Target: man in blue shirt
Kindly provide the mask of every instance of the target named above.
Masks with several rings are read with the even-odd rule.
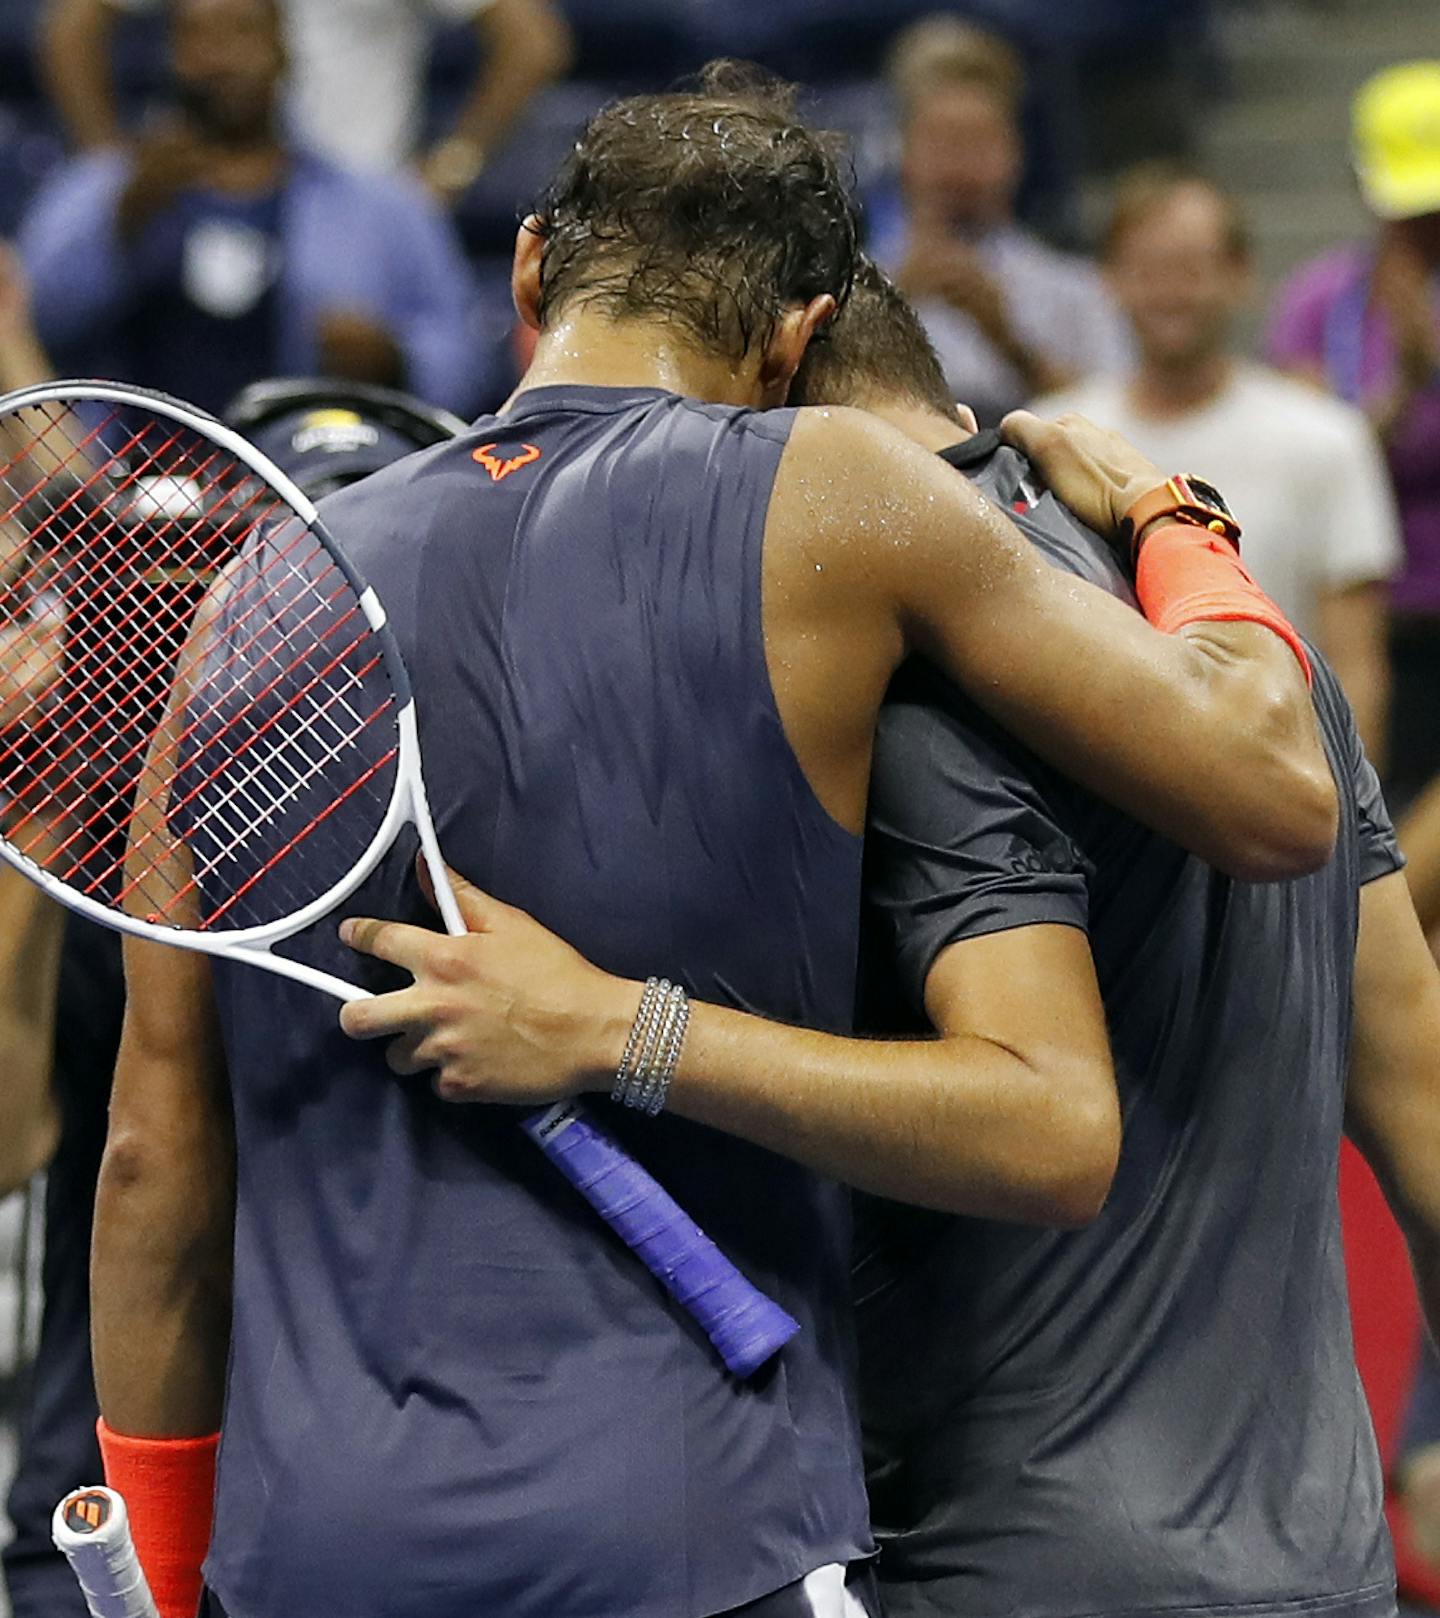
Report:
[[[217,409],[244,384],[266,374],[317,374],[411,388],[443,405],[466,408],[476,401],[480,364],[473,324],[473,282],[453,231],[416,183],[403,178],[353,174],[284,143],[278,113],[286,59],[273,0],[178,0],[172,11],[172,64],[178,100],[174,117],[130,149],[98,151],[66,165],[40,194],[20,234],[21,251],[33,284],[37,327],[65,370],[123,376]]]

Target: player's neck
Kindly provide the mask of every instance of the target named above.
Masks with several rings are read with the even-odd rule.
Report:
[[[866,399],[860,402],[862,408],[886,421],[922,447],[936,454],[973,436],[969,429],[953,417],[947,416],[930,407],[886,399]]]
[[[1206,407],[1221,395],[1231,382],[1236,367],[1232,356],[1222,350],[1203,359],[1173,366],[1145,360],[1130,380],[1127,391],[1129,405],[1135,414],[1146,420],[1167,421],[1184,417]]]
[[[762,403],[757,362],[705,354],[663,320],[616,321],[581,306],[562,316],[539,335],[533,359],[513,398],[534,387],[576,385],[628,388],[651,387],[712,403],[758,406]]]

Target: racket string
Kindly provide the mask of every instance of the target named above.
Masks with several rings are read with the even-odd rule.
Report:
[[[292,772],[290,782],[277,781],[279,793],[283,796],[304,790],[331,759],[339,756],[342,746],[352,743],[355,734],[340,732],[341,745],[332,745],[329,755],[318,762],[311,761],[308,773],[302,774],[284,754],[285,742],[273,745],[270,753],[262,756],[258,766],[252,762],[240,776],[199,815],[189,822],[190,834],[208,828],[210,821],[218,819],[234,839],[234,847],[243,842],[254,829],[253,824],[238,831],[225,820],[223,812],[242,794],[248,807],[266,820],[276,812],[276,805],[243,790],[256,780],[262,768],[276,774],[274,763],[281,758]],[[172,802],[172,809],[183,810],[210,784],[202,780],[182,797]],[[258,734],[236,745],[231,755],[232,760],[250,752]],[[134,852],[143,849],[155,834],[145,833],[131,845]],[[191,725],[180,739],[181,744],[195,732]],[[221,849],[215,861],[225,857],[231,850]],[[274,721],[273,717],[261,730],[268,728]],[[371,719],[379,717],[380,709]],[[233,727],[233,719],[226,728]],[[127,890],[122,890],[122,900]]]
[[[206,722],[219,713],[224,697],[218,694],[207,706],[201,706],[192,700],[188,711],[191,718],[177,744],[177,748],[203,731]],[[368,624],[327,666],[298,693],[298,697],[308,697],[312,688],[332,669],[338,666],[349,652],[368,638]],[[250,694],[249,700],[254,704],[268,700],[293,669],[283,664],[268,683]],[[337,579],[341,579],[341,587],[332,591],[329,597],[321,598],[319,605],[299,623],[308,630],[316,613],[325,610],[351,591],[337,570],[333,570]],[[245,652],[257,642],[263,632],[263,627],[239,648],[232,647],[218,667],[218,673],[228,675]],[[233,625],[255,617],[261,606],[271,601],[278,592],[278,587],[265,593],[260,599],[231,620],[231,634],[226,638],[233,641]],[[330,628],[317,636],[315,644],[321,644],[361,613],[357,603],[349,608]],[[343,697],[343,692],[332,691],[327,702],[314,707],[308,715],[311,725],[316,717],[329,717],[327,710],[330,702]],[[354,730],[348,731],[331,720],[338,743],[347,744],[353,740]],[[209,740],[213,743],[225,737],[237,721],[234,717],[221,725],[219,732]],[[232,756],[237,757],[249,751],[250,742],[237,745]],[[289,791],[301,778],[298,771],[288,785],[281,783],[281,791]],[[346,707],[358,727],[362,722],[360,716],[347,702]],[[234,785],[242,789],[254,775],[253,771]],[[292,577],[307,583],[311,582],[291,566]],[[377,665],[374,658],[360,672],[360,678]],[[267,767],[280,750],[272,747],[272,753],[266,756]],[[214,805],[218,811],[229,800],[223,797]],[[292,544],[282,555],[288,556]],[[188,799],[180,801],[183,808]],[[276,661],[272,652],[269,660]]]
[[[88,692],[92,702],[105,697],[125,678],[128,667],[125,657],[143,642],[153,642],[157,626],[153,618],[146,618],[146,610],[157,603],[160,611],[174,611],[173,604],[166,602],[158,579],[150,585],[150,597],[140,596],[130,610],[119,619],[107,625],[110,635],[125,631],[126,638],[112,649],[111,657],[115,672],[109,680]],[[67,589],[73,594],[104,578],[104,561],[97,559],[77,576],[67,581]],[[191,534],[181,532],[149,566],[152,575],[163,569],[169,557],[178,553]],[[178,612],[174,629],[182,630],[188,613]],[[76,738],[78,744],[89,738],[82,736]]]
[[[44,617],[17,697],[22,718],[0,731],[0,789],[12,798],[3,833],[12,846],[81,893],[142,914],[205,926],[253,926],[295,911],[324,893],[371,843],[390,803],[396,704],[379,644],[347,574],[279,493],[232,453],[192,426],[132,407],[46,405],[0,419],[0,445],[21,443],[0,466],[0,610],[59,597],[59,633]],[[187,633],[193,640],[179,669],[184,691],[170,692]],[[207,616],[194,628],[203,597]]]
[[[223,750],[228,766],[223,786],[205,776],[171,804],[172,811],[186,811],[198,800],[206,806],[187,820],[187,837],[210,833],[217,847],[195,867],[196,886],[232,861],[285,813],[287,805],[321,780],[370,727],[394,706],[389,695],[363,716],[348,698],[381,663],[376,652],[357,668],[346,663],[374,638],[344,577],[325,560],[336,587],[322,597],[318,581],[289,562],[294,545],[279,553],[287,559],[288,577],[263,591],[227,623],[225,656],[206,671],[205,686],[214,692],[206,702],[192,697],[185,727],[170,749],[177,756],[189,745],[200,741],[206,750]],[[309,637],[310,658],[322,651],[327,660],[280,700],[280,688],[303,668],[305,659],[284,660],[278,648],[267,648],[258,665],[250,662],[244,710],[224,716],[230,700],[223,681],[263,637],[265,614],[293,581],[319,598],[297,624]],[[348,596],[351,604],[327,626],[316,633],[316,622]],[[234,643],[235,625],[256,620],[262,625],[237,647]],[[238,805],[254,817],[238,828],[228,812]],[[355,632],[336,652],[329,643],[360,619]],[[366,771],[362,780],[342,789],[346,800],[374,771]],[[333,715],[342,706],[352,722],[342,726]],[[279,856],[265,862],[264,872],[275,872]],[[134,846],[141,848],[156,835],[154,828]],[[273,708],[257,725],[256,716],[268,703]],[[329,742],[320,737],[320,721],[328,726]],[[277,669],[259,688],[267,665]],[[264,777],[268,777],[275,790],[266,795]],[[217,822],[223,837],[214,837]]]
[[[13,727],[16,738],[0,752],[0,769],[14,761],[17,751],[34,743],[33,727],[18,725]],[[43,694],[49,698],[62,672],[61,666],[64,648],[61,642],[56,652],[35,672],[37,676],[52,676],[43,680]],[[48,564],[42,556],[31,569],[23,570],[17,582],[24,584]],[[48,527],[51,520],[58,509],[50,499],[43,499],[47,517],[32,532]],[[141,434],[134,434],[123,448],[127,450],[134,447],[140,440]],[[97,426],[81,443],[98,438],[102,428]],[[34,498],[38,492],[42,497],[49,492],[43,489],[28,491],[26,499]],[[63,756],[57,759],[52,753],[47,770],[63,760]],[[19,506],[12,506],[9,516],[13,517]],[[12,495],[17,491],[6,481]],[[59,463],[62,467],[66,464],[67,458]],[[51,783],[52,792],[56,783]]]
[[[138,646],[142,638],[153,644],[158,630],[167,642],[173,634],[177,645],[189,614],[166,601],[158,586],[151,589],[149,597],[142,596],[122,618],[106,625],[111,634],[123,630],[128,636],[110,658],[117,673],[96,687],[93,682],[85,694],[88,708],[98,716],[89,727],[72,730],[68,749],[50,760],[51,768],[74,754],[83,758],[93,753],[107,724],[119,741],[135,726],[121,728],[112,707],[106,701],[133,671],[124,656]],[[67,592],[73,595],[104,576],[108,559],[100,544],[139,503],[139,494],[90,538],[91,563],[67,581]],[[83,769],[74,771],[61,782],[49,784],[53,794],[71,785],[102,790],[113,774],[134,762],[144,745],[143,733],[140,742],[112,762],[112,767],[98,780],[85,780]],[[149,564],[152,574],[191,537],[184,531],[163,546],[158,559],[152,558]],[[174,433],[140,463],[140,472],[155,464],[159,456],[179,440]],[[152,603],[175,620],[168,624],[144,617],[144,609]],[[144,432],[131,435],[119,452],[128,453],[141,441]],[[158,534],[173,528],[183,514],[177,514],[176,519],[161,525]],[[156,704],[164,699],[163,685],[151,695]],[[42,826],[35,840],[42,840],[47,833]],[[28,846],[22,852],[33,852]]]
[[[88,566],[66,580],[67,591],[72,594],[80,592],[93,583],[102,582],[105,576],[106,565],[109,560],[97,540],[104,538],[104,532],[100,534],[88,536],[92,559]],[[140,614],[145,604],[141,601],[137,603],[132,612],[109,626],[112,634],[128,627],[131,620]],[[119,512],[114,514],[114,521],[107,526],[110,530],[132,513],[139,500],[138,494],[137,498]],[[37,574],[44,565],[43,561],[38,561],[19,582],[23,582],[29,574]],[[177,549],[186,536],[182,535],[175,540],[173,548]],[[155,566],[163,566],[167,552],[163,552]],[[139,435],[134,436],[127,447],[131,447],[139,441]],[[27,498],[34,498],[36,493],[42,493],[46,491],[33,491]],[[58,668],[60,658],[54,659]],[[12,507],[12,515],[16,508]],[[104,694],[97,691],[96,695]]]

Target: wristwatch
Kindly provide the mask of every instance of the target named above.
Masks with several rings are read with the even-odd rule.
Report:
[[[1223,497],[1214,485],[1192,474],[1178,474],[1140,497],[1127,511],[1120,526],[1120,540],[1127,550],[1132,550],[1136,537],[1157,519],[1169,517],[1176,523],[1204,528],[1228,540],[1238,552],[1240,546],[1241,528]]]

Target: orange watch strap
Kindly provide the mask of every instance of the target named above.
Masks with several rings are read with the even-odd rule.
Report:
[[[1172,478],[1148,491],[1132,504],[1121,523],[1121,540],[1132,551],[1137,537],[1159,519],[1171,518],[1178,523],[1205,529],[1230,542],[1238,552],[1241,529],[1235,520],[1198,503],[1194,494],[1178,480]]]

